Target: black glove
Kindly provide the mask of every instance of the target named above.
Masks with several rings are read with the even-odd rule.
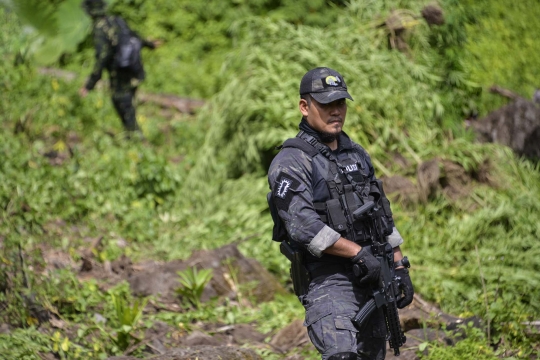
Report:
[[[403,295],[397,302],[397,308],[401,309],[407,306],[412,303],[414,292],[412,282],[409,275],[409,270],[406,268],[395,269],[395,275],[401,278],[399,285],[399,289]]]
[[[368,251],[364,248],[362,248],[355,257],[352,258],[354,273],[359,279],[359,285],[365,285],[375,283],[379,279],[380,273],[380,264],[378,260]]]

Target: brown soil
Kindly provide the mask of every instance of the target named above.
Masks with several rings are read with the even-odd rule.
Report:
[[[229,297],[229,301],[239,301],[239,287],[254,281],[267,282],[268,286],[262,292],[253,291],[253,296],[263,301],[270,299],[272,294],[285,291],[273,277],[259,264],[254,260],[245,258],[238,250],[235,245],[231,244],[215,250],[195,252],[192,257],[184,261],[177,260],[166,263],[150,262],[135,264],[125,255],[107,265],[90,258],[92,266],[89,271],[81,271],[82,260],[78,263],[69,257],[51,249],[42,249],[46,261],[44,272],[54,268],[63,267],[79,272],[80,279],[96,278],[103,289],[120,281],[127,280],[132,287],[132,291],[147,294],[154,294],[157,298],[150,301],[145,309],[146,315],[164,310],[175,312],[184,311],[174,290],[179,285],[176,272],[190,266],[213,269],[215,277],[207,286],[207,296]],[[253,349],[262,349],[282,355],[284,359],[299,360],[299,349],[312,347],[302,320],[298,319],[274,334],[264,334],[258,331],[255,324],[240,324],[228,325],[220,323],[204,323],[200,322],[189,324],[189,332],[182,324],[174,326],[157,320],[148,330],[135,335],[142,340],[126,350],[123,357],[114,357],[109,360],[136,359],[129,354],[141,349],[147,354],[147,359],[163,360],[174,359],[261,359]],[[417,329],[422,329],[421,334],[432,334],[444,324],[447,328],[455,327],[463,320],[443,313],[415,295],[415,300],[411,306],[400,311],[402,326],[410,340],[402,350],[404,358],[414,359],[415,350],[407,348],[416,345]],[[40,331],[50,335],[59,330],[70,339],[75,340],[78,327],[62,320],[51,308],[47,319],[42,321]],[[90,238],[86,240],[89,247],[101,247],[100,238]],[[1,332],[8,333],[12,331],[8,325],[0,325]],[[99,322],[101,315],[93,314],[94,318]],[[80,250],[89,256],[88,248]],[[230,275],[236,267],[238,274]],[[455,168],[446,164],[443,168]],[[422,330],[426,326],[434,330]],[[44,359],[51,354],[42,354]],[[239,276],[240,271],[247,275]],[[245,306],[253,306],[247,302]],[[156,280],[162,274],[161,280]]]
[[[408,178],[398,175],[390,177],[383,177],[384,188],[386,193],[392,201],[397,201],[405,205],[414,205],[420,202],[426,202],[441,194],[451,201],[454,202],[462,201],[468,197],[475,182],[478,183],[484,183],[490,186],[497,186],[493,169],[489,161],[482,163],[476,171],[467,172],[461,165],[448,160],[441,160],[436,158],[422,163],[418,166],[416,175],[417,184]]]

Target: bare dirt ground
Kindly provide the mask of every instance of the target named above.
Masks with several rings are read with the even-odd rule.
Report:
[[[213,250],[195,252],[189,259],[166,262],[148,261],[134,264],[128,257],[123,256],[112,262],[101,263],[94,257],[92,249],[101,247],[100,237],[86,240],[88,248],[81,249],[81,260],[75,262],[70,255],[57,250],[43,248],[42,251],[46,266],[42,271],[59,268],[68,268],[77,273],[80,280],[96,279],[103,291],[122,281],[128,282],[133,294],[139,296],[153,296],[143,312],[147,314],[155,314],[161,311],[182,312],[181,299],[176,292],[179,282],[178,272],[193,266],[203,269],[212,269],[214,276],[204,289],[202,302],[216,297],[247,306],[252,306],[238,293],[243,284],[253,284],[251,294],[257,303],[271,300],[275,294],[287,292],[279,282],[255,260],[244,257],[234,244]],[[191,324],[189,331],[158,321],[141,336],[142,341],[126,350],[123,357],[114,357],[109,359],[135,359],[129,355],[137,349],[142,349],[153,359],[260,359],[253,349],[265,349],[280,355],[284,359],[301,359],[298,354],[300,348],[312,346],[300,317],[278,332],[265,334],[258,331],[256,324],[240,324],[228,325],[224,322],[211,323],[197,322]],[[454,329],[466,321],[444,313],[417,295],[412,305],[400,311],[401,323],[408,339],[406,344],[401,350],[401,359],[417,359],[418,345],[428,340],[438,339],[451,345],[452,341],[440,328]],[[57,328],[65,326],[54,314],[50,314],[49,321],[44,327]],[[76,333],[76,329],[64,329],[66,333]],[[388,350],[388,358],[394,358],[393,352]],[[66,226],[60,223],[53,226]]]

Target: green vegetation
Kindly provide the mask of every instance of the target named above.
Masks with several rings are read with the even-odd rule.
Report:
[[[507,7],[505,2],[489,0],[466,1],[467,7],[479,15],[478,20],[467,26],[469,40],[466,47],[470,54],[465,63],[474,81],[478,82],[486,88],[494,84],[507,88],[530,100],[535,89],[540,87],[540,70],[536,64],[536,55],[540,50],[540,45],[536,39],[540,26],[537,20],[540,15],[540,9],[537,2],[533,0],[518,1],[514,7]],[[504,104],[507,100],[487,94],[483,94],[480,109],[484,113]]]
[[[398,227],[406,240],[404,250],[413,263],[412,274],[417,292],[449,313],[462,316],[480,316],[491,331],[467,329],[468,339],[450,348],[436,342],[424,345],[430,359],[495,358],[539,356],[523,322],[540,319],[540,254],[536,242],[540,235],[540,166],[515,157],[509,149],[496,145],[476,144],[461,125],[465,110],[473,106],[489,111],[499,103],[480,90],[496,82],[526,95],[535,87],[536,69],[533,65],[533,48],[515,44],[534,44],[535,17],[540,7],[532,0],[510,7],[502,0],[474,2],[442,1],[447,24],[433,29],[420,20],[408,32],[409,55],[388,49],[385,29],[373,26],[396,8],[407,8],[417,14],[425,3],[411,0],[330,2],[316,1],[214,1],[204,10],[197,1],[138,1],[116,0],[111,9],[126,16],[142,34],[166,41],[158,51],[144,54],[149,79],[142,90],[206,98],[207,104],[194,116],[165,114],[151,103],[139,106],[139,121],[149,143],[126,141],[106,90],[97,90],[82,101],[76,94],[94,58],[88,37],[74,48],[62,47],[63,55],[51,64],[77,73],[75,80],[41,74],[35,62],[41,56],[38,51],[31,56],[36,35],[64,42],[59,21],[53,36],[35,24],[44,18],[17,18],[15,12],[0,9],[0,250],[0,273],[6,274],[7,285],[0,284],[0,321],[16,328],[9,336],[0,334],[0,353],[15,359],[39,359],[37,352],[55,352],[66,358],[106,358],[127,348],[133,329],[149,328],[157,320],[188,329],[193,321],[257,322],[262,332],[273,331],[302,316],[302,308],[293,295],[280,296],[271,302],[249,306],[211,301],[188,311],[132,316],[124,324],[121,313],[139,314],[144,304],[129,301],[127,283],[104,292],[93,280],[81,282],[68,269],[45,272],[42,253],[51,247],[62,251],[78,262],[85,238],[104,237],[98,261],[112,261],[124,254],[137,261],[149,258],[166,260],[187,258],[193,250],[215,248],[239,239],[248,239],[239,246],[244,255],[256,258],[285,284],[288,280],[287,263],[270,237],[272,226],[265,199],[267,187],[265,172],[279,143],[295,134],[300,117],[296,106],[298,81],[307,69],[325,64],[343,72],[355,101],[350,104],[345,131],[370,151],[379,176],[402,175],[414,180],[418,163],[438,157],[462,165],[472,180],[469,196],[456,200],[441,193],[418,205],[392,204]],[[66,323],[79,326],[74,335],[60,329],[36,330],[38,311],[29,305],[29,293]],[[63,19],[60,10],[72,1],[46,1],[52,18]],[[473,180],[486,165],[489,169],[490,183]],[[400,153],[409,165],[400,167],[393,158]],[[28,32],[21,21],[35,25],[37,33]],[[111,321],[104,323],[87,315],[96,313]],[[508,55],[497,57],[493,49],[507,49]],[[129,246],[120,249],[117,240],[125,239]],[[110,342],[110,333],[116,331],[116,342]],[[19,245],[25,258],[20,261]]]
[[[124,351],[133,343],[133,338],[138,339],[131,334],[137,329],[139,321],[143,313],[143,310],[147,304],[147,300],[135,299],[131,305],[125,293],[119,294],[111,293],[111,298],[114,305],[116,318],[115,319],[117,324],[116,334],[113,338],[114,341],[119,350]]]
[[[203,269],[198,272],[196,266],[177,273],[181,276],[180,282],[182,286],[177,289],[178,293],[187,299],[189,303],[197,308],[201,307],[201,297],[203,292],[206,285],[211,279],[213,275],[211,269]]]

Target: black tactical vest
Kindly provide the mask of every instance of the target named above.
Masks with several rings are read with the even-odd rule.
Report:
[[[373,168],[370,161],[361,149],[355,152],[359,155],[359,162],[349,157],[340,160],[331,152],[329,148],[307,133],[300,131],[296,138],[289,139],[283,143],[282,148],[290,147],[302,150],[312,158],[313,172],[317,172],[323,176],[328,191],[329,199],[325,201],[318,201],[314,196],[314,207],[323,222],[347,239],[362,245],[370,244],[374,239],[384,243],[387,236],[392,233],[394,225],[389,202],[384,193],[381,180],[373,180]],[[278,216],[274,221],[274,240],[281,241],[286,237],[286,232]],[[272,213],[272,204],[269,205]],[[272,196],[269,196],[269,204]]]

